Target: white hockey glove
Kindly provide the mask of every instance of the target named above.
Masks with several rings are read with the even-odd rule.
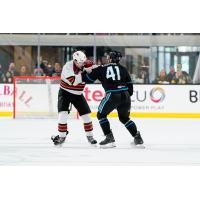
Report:
[[[84,68],[83,72],[84,71],[88,72],[86,73],[91,73],[93,68],[94,67],[87,67],[89,68]]]

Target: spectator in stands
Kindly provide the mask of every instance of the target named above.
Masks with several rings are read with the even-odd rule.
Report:
[[[47,65],[47,66],[45,75],[48,76],[50,76],[51,77],[54,72],[54,67],[50,64]]]
[[[34,75],[37,76],[44,76],[44,74],[43,69],[39,67],[40,68],[36,67],[34,70]]]
[[[0,65],[0,83],[4,83],[6,81],[4,72],[3,71],[1,64]]]
[[[182,70],[182,65],[181,63],[177,63],[176,67],[177,69],[176,73],[173,79],[172,78],[172,83],[179,84],[185,84],[192,83],[192,79],[191,78],[187,72]]]
[[[40,65],[40,66],[43,71],[45,76],[47,73],[48,65],[48,61],[47,60],[43,60],[41,64]]]
[[[20,67],[20,71],[19,75],[22,76],[30,76],[30,73],[28,71],[27,66],[24,65]]]
[[[149,83],[149,66],[146,66],[145,64],[143,65],[139,68],[138,78],[142,80],[142,83],[146,83],[145,84]]]
[[[171,82],[171,83],[176,84],[186,84],[191,83],[191,81],[188,75],[184,73],[181,71],[177,71],[174,77]]]
[[[11,62],[9,65],[8,70],[5,74],[5,82],[8,83],[13,83],[13,76],[19,76],[19,74],[16,70],[15,63]]]
[[[167,81],[167,77],[165,69],[162,69],[159,74],[159,75],[153,82],[153,83],[158,84],[166,84],[170,83]]]
[[[167,75],[167,82],[171,83],[171,82],[173,79],[175,75],[175,70],[173,66],[170,66],[170,71]]]
[[[60,63],[55,63],[54,66],[54,70],[52,76],[59,76],[60,78],[62,70]]]
[[[185,71],[182,70],[182,64],[181,63],[177,63],[176,68],[177,71],[181,71],[183,75],[189,76],[189,74]]]
[[[187,72],[183,71],[182,70],[182,64],[181,63],[177,63],[176,68],[177,71],[182,71],[183,74],[187,74]]]

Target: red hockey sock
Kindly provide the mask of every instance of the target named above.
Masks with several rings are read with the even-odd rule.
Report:
[[[85,132],[91,132],[93,130],[93,126],[92,122],[88,122],[90,123],[84,123],[84,128]]]
[[[60,124],[59,122],[58,127],[58,131],[61,132],[67,132],[67,124]]]

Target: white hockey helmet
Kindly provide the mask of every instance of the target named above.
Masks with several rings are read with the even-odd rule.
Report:
[[[85,54],[81,51],[75,51],[77,52],[73,53],[73,60],[77,61],[77,63],[84,63],[86,60],[87,59]]]

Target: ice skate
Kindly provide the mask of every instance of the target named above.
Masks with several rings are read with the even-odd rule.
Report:
[[[134,136],[134,141],[130,144],[133,145],[135,147],[140,148],[144,148],[146,147],[142,144],[144,143],[139,131],[138,131],[135,137]]]
[[[65,137],[61,137],[58,135],[56,136],[52,136],[51,138],[54,144],[54,145],[58,146],[56,145],[61,145],[65,142],[66,136]]]
[[[106,134],[106,138],[104,140],[99,143],[100,144],[100,148],[112,148],[116,147],[115,142],[115,141],[114,137],[112,133],[111,133],[107,135]]]
[[[89,143],[93,146],[96,146],[97,142],[93,137],[94,136],[87,136],[87,139]]]

